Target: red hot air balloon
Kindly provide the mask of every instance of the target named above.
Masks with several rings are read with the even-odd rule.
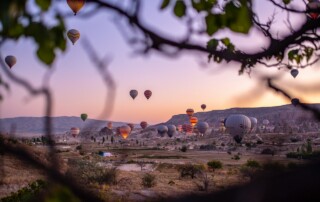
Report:
[[[75,127],[72,127],[70,130],[72,136],[74,137],[78,136],[79,132],[80,134],[80,129]]]
[[[144,129],[148,126],[147,122],[143,121],[140,123],[141,128]]]
[[[192,133],[193,129],[192,125],[188,124],[184,124],[183,123],[182,128],[185,133]]]
[[[202,110],[205,110],[206,108],[206,104],[202,104],[201,106]]]
[[[127,138],[129,135],[131,131],[131,128],[127,125],[123,125],[125,126],[120,127],[120,133],[123,139],[127,139]]]
[[[312,11],[309,10],[315,10],[320,8],[320,4],[319,0],[311,0],[307,5],[307,16],[314,20],[316,20],[319,16],[319,12],[315,11],[310,12]]]
[[[148,99],[152,96],[152,92],[150,90],[146,90],[144,93],[145,97]]]
[[[189,119],[191,125],[194,126],[198,123],[198,121],[197,117],[190,117],[190,121]]]
[[[190,108],[186,110],[186,112],[189,117],[193,116],[194,112],[194,110]]]

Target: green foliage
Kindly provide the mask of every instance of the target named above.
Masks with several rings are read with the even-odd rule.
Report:
[[[282,0],[284,4],[288,5],[291,1],[292,0]]]
[[[221,169],[222,167],[222,165],[221,161],[213,160],[208,162],[207,163],[208,167],[212,169],[213,170],[217,169]]]
[[[26,6],[27,2],[26,0],[12,0],[8,1],[0,1],[0,25],[2,28],[0,35],[4,38],[12,39],[16,40],[21,37],[25,37],[33,39],[36,43],[38,47],[36,52],[39,59],[44,63],[48,65],[52,64],[55,58],[57,50],[64,51],[66,48],[66,40],[64,35],[65,31],[64,19],[58,14],[54,15],[55,24],[50,26],[46,24],[42,21],[37,20],[40,14],[35,14],[30,11]],[[51,4],[51,0],[36,0],[35,2],[42,11],[46,11],[50,8]]]
[[[254,160],[249,160],[251,159],[247,160],[246,164],[245,165],[245,166],[253,168],[259,168],[262,166],[259,164],[260,163]]]
[[[155,186],[156,182],[155,184],[155,177],[156,179],[155,175],[149,174],[151,173],[146,173],[142,178],[142,185],[145,187],[150,188],[154,186]]]
[[[21,189],[16,192],[12,193],[11,194],[11,195],[1,199],[1,202],[17,202],[17,201],[21,202],[34,201],[37,196],[38,196],[39,192],[43,190],[47,185],[44,181],[40,180],[37,180],[37,181],[30,183],[28,186]]]
[[[162,4],[161,5],[160,9],[164,9],[169,5],[170,1],[171,0],[163,0]]]
[[[305,152],[301,151],[303,152],[291,152],[286,154],[286,157],[289,158],[295,158],[300,159],[313,160],[320,159],[320,151],[314,151],[310,153]]]
[[[181,18],[182,17],[186,14],[186,6],[183,0],[177,0],[174,7],[174,13],[177,17]]]
[[[178,169],[180,172],[180,177],[182,178],[190,176],[192,179],[196,177],[197,173],[198,174],[205,169],[204,165],[199,165],[187,164],[183,164],[185,165],[180,165]]]

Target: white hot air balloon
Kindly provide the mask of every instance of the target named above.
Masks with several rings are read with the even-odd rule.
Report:
[[[174,125],[168,125],[167,128],[168,128],[168,132],[167,133],[169,137],[172,137],[176,132],[176,126]]]
[[[158,133],[159,135],[160,133],[161,138],[162,136],[163,138],[168,131],[168,127],[164,125],[160,125],[160,127],[159,125],[157,129]]]
[[[263,121],[263,125],[265,125],[265,126],[269,124],[269,120],[265,119]]]
[[[250,131],[251,131],[256,127],[258,122],[257,118],[253,117],[249,117],[251,122],[251,126]]]
[[[207,130],[209,127],[208,123],[206,122],[200,122],[197,124],[197,128],[198,130],[201,134],[205,134]]]
[[[230,134],[238,144],[239,143],[242,141],[243,136],[249,132],[251,127],[251,123],[250,118],[244,115],[240,114],[234,114],[236,115],[231,115],[227,117],[225,125],[227,129]]]

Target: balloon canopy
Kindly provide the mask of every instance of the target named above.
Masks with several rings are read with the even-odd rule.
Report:
[[[80,115],[80,117],[84,122],[88,117],[88,115],[84,113]]]
[[[15,65],[17,61],[15,56],[10,55],[5,57],[5,62],[9,67],[10,68],[11,68]]]
[[[147,89],[144,93],[145,96],[148,100],[152,95],[152,91],[148,90]]]
[[[133,100],[134,99],[137,97],[138,93],[138,91],[134,89],[132,89],[132,91],[131,89],[129,93]]]
[[[85,4],[85,0],[67,0],[67,3],[68,5],[74,13],[74,15],[78,14],[76,13],[79,12],[84,5]]]

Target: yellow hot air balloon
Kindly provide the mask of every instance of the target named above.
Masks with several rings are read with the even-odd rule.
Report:
[[[76,15],[84,5],[85,4],[85,0],[67,0],[67,3],[71,9],[74,13],[74,15]]]
[[[68,37],[73,44],[73,46],[80,37],[80,32],[78,30],[72,29],[68,31],[67,34]]]
[[[125,126],[120,127],[120,132],[123,139],[127,139],[127,138],[129,135],[131,131],[131,128],[127,125],[123,125]]]

